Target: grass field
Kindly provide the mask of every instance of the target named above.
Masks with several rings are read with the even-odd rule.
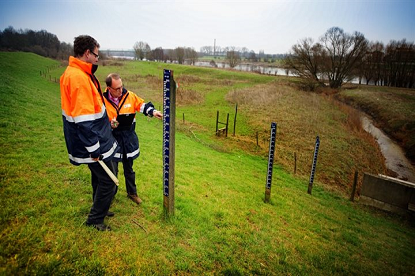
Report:
[[[296,174],[305,180],[309,176],[316,136],[320,136],[321,146],[317,177],[330,188],[335,188],[345,193],[349,193],[355,171],[363,172],[388,174],[383,162],[383,158],[374,139],[360,127],[357,111],[336,101],[332,97],[319,95],[299,90],[296,83],[292,78],[267,76],[242,72],[174,65],[168,66],[175,71],[175,80],[179,82],[177,115],[178,119],[178,126],[191,136],[195,136],[205,143],[223,151],[232,151],[236,149],[266,158],[268,153],[269,128],[272,121],[277,122],[278,126],[277,132],[276,161],[287,171],[294,172],[294,155],[297,156]],[[155,64],[151,62],[136,63],[132,62],[123,63],[115,62],[113,66],[102,66],[97,74],[102,83],[108,73],[112,71],[120,72],[126,87],[161,107],[162,97],[160,90],[162,86],[161,74],[164,64]],[[233,134],[233,122],[236,104],[238,104],[238,111],[235,138],[232,134],[226,139],[215,139],[216,112],[220,111],[220,121],[226,121],[226,114],[230,113],[230,133]],[[358,192],[360,188],[362,178],[360,176]],[[256,132],[258,132],[258,145],[256,141]],[[183,113],[186,123],[182,124]]]
[[[285,79],[236,72],[141,62],[131,62],[102,66],[98,69],[100,82],[111,71],[121,72],[126,87],[161,106],[161,70],[165,67],[172,68],[184,94],[178,107],[178,131],[176,135],[176,202],[175,217],[164,219],[162,207],[162,122],[137,115],[137,129],[142,153],[134,165],[137,175],[138,192],[144,203],[139,207],[127,199],[123,178],[115,201],[111,209],[117,215],[106,220],[115,231],[102,233],[83,225],[92,203],[89,169],[85,166],[76,167],[69,164],[62,131],[59,85],[40,75],[39,71],[58,66],[58,62],[27,53],[0,53],[0,69],[4,81],[0,83],[0,93],[3,103],[0,113],[0,199],[0,274],[7,275],[117,275],[121,274],[142,275],[200,274],[215,275],[331,275],[414,275],[415,239],[414,223],[409,220],[349,202],[343,193],[330,191],[331,182],[325,182],[333,172],[324,170],[320,164],[336,163],[332,160],[320,161],[312,196],[307,194],[306,164],[295,177],[282,157],[276,157],[270,205],[263,202],[267,166],[265,145],[256,146],[253,135],[257,129],[265,131],[271,119],[279,122],[277,156],[286,150],[288,155],[299,143],[289,131],[304,128],[305,140],[310,140],[307,155],[311,155],[316,133],[322,131],[321,160],[337,147],[328,148],[330,131],[341,134],[332,138],[345,155],[353,156],[347,143],[350,135],[355,145],[366,142],[350,124],[346,107],[335,105],[332,99],[305,94],[297,90]],[[236,101],[239,105],[237,135],[227,139],[214,137],[216,109],[222,113],[233,112]],[[276,105],[269,109],[254,110],[260,104],[249,99],[250,90],[262,93],[275,90]],[[310,102],[314,108],[310,122],[296,114],[310,112],[303,106]],[[63,67],[51,71],[51,79],[62,74]],[[186,123],[179,121],[181,112],[186,114]],[[318,131],[313,130],[312,124],[321,121]],[[305,122],[301,128],[297,120]],[[283,107],[295,103],[290,109]]]

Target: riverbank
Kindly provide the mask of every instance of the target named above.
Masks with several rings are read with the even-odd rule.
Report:
[[[376,140],[385,159],[385,164],[388,169],[396,174],[396,178],[414,183],[415,183],[415,171],[414,167],[408,159],[406,158],[405,153],[400,146],[386,135],[385,135],[383,131],[373,125],[373,121],[365,115],[361,115],[362,125],[363,129],[372,135]]]
[[[397,88],[378,86],[354,85],[347,85],[336,94],[336,98],[368,114],[373,120],[375,126],[385,132],[389,137],[397,142],[403,149],[407,158],[411,161],[412,165],[415,164],[415,89]]]

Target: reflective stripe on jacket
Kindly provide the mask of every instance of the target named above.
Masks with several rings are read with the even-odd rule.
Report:
[[[136,112],[142,113],[146,116],[153,116],[154,107],[151,102],[145,104],[144,100],[135,94],[123,88],[122,94],[118,106],[109,99],[108,90],[104,93],[104,99],[106,104],[109,120],[116,119],[119,114],[132,114],[134,117]],[[114,156],[113,160],[118,162],[122,161],[124,154],[128,158],[136,159],[140,155],[139,141],[135,131],[136,122],[135,118],[129,128],[124,130],[116,129],[118,128],[113,129],[113,134],[119,145],[119,149]]]
[[[95,68],[90,64],[71,56],[69,59],[69,64],[60,79],[61,101],[64,134],[70,162],[75,165],[95,162],[91,157],[97,157],[103,155],[103,159],[112,158],[117,149],[117,143],[111,132],[111,127],[108,121],[108,117],[98,81],[93,74]]]

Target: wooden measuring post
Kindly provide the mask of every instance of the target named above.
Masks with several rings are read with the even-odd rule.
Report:
[[[164,199],[163,201],[164,211],[167,216],[174,215],[174,190],[175,168],[175,121],[176,89],[176,84],[173,78],[173,71],[164,69],[163,80],[163,191]]]
[[[266,182],[265,193],[265,202],[269,202],[270,201],[271,189],[272,178],[273,168],[273,164],[275,148],[275,138],[276,136],[277,124],[274,122],[271,123],[270,138],[269,150],[268,167],[267,178]]]
[[[317,136],[316,139],[315,148],[314,153],[312,166],[309,183],[308,187],[308,191],[307,191],[311,196],[312,191],[314,178],[316,167],[318,152],[320,143],[319,136]]]

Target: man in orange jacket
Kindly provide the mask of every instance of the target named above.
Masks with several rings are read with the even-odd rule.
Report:
[[[119,149],[112,160],[115,162],[115,170],[118,175],[118,162],[123,162],[123,167],[127,193],[128,198],[129,198],[137,204],[139,204],[143,201],[138,197],[135,181],[135,173],[133,169],[133,160],[139,156],[140,152],[138,138],[135,131],[135,113],[138,112],[142,113],[146,116],[154,117],[159,119],[163,119],[163,114],[159,111],[155,110],[154,105],[150,102],[147,103],[141,98],[132,92],[123,87],[122,80],[118,74],[112,73],[107,76],[106,81],[107,88],[104,94],[106,105],[114,136],[119,144]],[[117,119],[118,115],[127,115],[134,119],[128,125],[119,125]]]
[[[97,68],[99,44],[93,37],[82,35],[75,38],[74,43],[74,56],[69,57],[69,64],[60,79],[61,103],[64,134],[70,162],[75,165],[87,164],[91,172],[91,179],[93,191],[93,204],[86,222],[86,226],[91,226],[100,231],[110,231],[110,227],[104,224],[104,218],[114,213],[108,211],[115,192],[115,184],[97,161],[101,159],[115,173],[111,160],[117,150],[117,143],[112,133],[100,85],[94,74]]]

